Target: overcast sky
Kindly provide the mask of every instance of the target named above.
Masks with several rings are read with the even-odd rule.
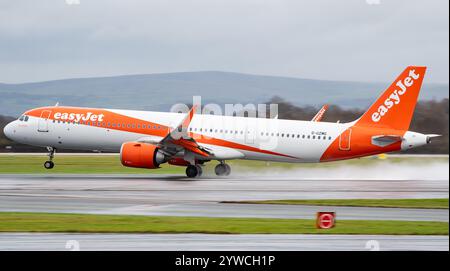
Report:
[[[427,65],[429,69],[427,81],[437,83],[449,83],[449,0],[443,0],[195,0],[0,0],[0,82],[13,83],[78,77],[89,77],[134,74],[213,70],[319,79],[359,81],[391,81],[408,65]],[[80,5],[70,5],[66,2],[76,2]],[[366,2],[381,2],[370,5]]]

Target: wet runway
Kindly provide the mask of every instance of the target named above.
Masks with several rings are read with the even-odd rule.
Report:
[[[133,250],[168,251],[196,251],[215,250],[224,251],[228,250],[275,251],[292,251],[311,250],[315,251],[358,250],[362,251],[377,250],[432,250],[449,251],[449,236],[382,236],[360,235],[294,235],[290,234],[282,235],[220,235],[198,234],[52,234],[18,233],[0,233],[0,250]]]
[[[213,178],[189,179],[178,176],[161,175],[6,175],[0,174],[0,195],[15,195],[19,194],[28,195],[61,196],[88,198],[113,198],[141,200],[159,202],[235,201],[240,200],[289,199],[368,198],[448,198],[449,188],[449,178],[440,180],[423,180],[419,179],[405,180],[376,179],[370,180],[359,180],[335,179],[331,176],[327,178],[317,179],[303,178],[299,176],[286,177],[246,176],[226,178]]]
[[[84,176],[80,175],[62,176],[10,175],[0,175],[0,211],[86,213],[185,216],[234,217],[296,218],[314,219],[316,211],[336,211],[339,219],[442,221],[449,221],[449,210],[347,207],[333,207],[270,205],[226,204],[219,202],[224,201],[278,199],[362,198],[430,198],[439,197],[448,198],[448,181],[394,180],[304,180],[284,178],[274,179],[238,178],[192,180],[171,176],[150,175],[142,176]]]
[[[226,201],[281,199],[372,198],[448,198],[449,180],[366,180],[324,179],[303,179],[296,177],[247,177],[186,179],[178,176],[148,175],[0,175],[0,211],[81,213],[187,216],[230,217],[303,218],[313,219],[317,211],[336,211],[338,219],[442,221],[449,221],[449,210],[342,207],[230,204],[220,203]],[[67,250],[66,242],[73,239],[82,250],[293,250],[369,250],[374,244],[382,250],[448,250],[449,236],[391,236],[339,235],[219,235],[195,234],[74,234],[0,233],[0,250]]]
[[[131,199],[121,202],[116,199],[103,198],[99,199],[89,199],[53,196],[49,198],[42,196],[0,196],[0,211],[35,212],[51,212],[74,213],[130,215],[173,216],[218,217],[245,217],[268,218],[305,219],[314,219],[317,211],[333,211],[337,213],[338,219],[349,220],[389,220],[424,221],[449,221],[449,214],[447,210],[381,208],[318,206],[247,204],[213,203],[215,202],[179,203],[165,202],[146,204],[140,200],[135,202]]]

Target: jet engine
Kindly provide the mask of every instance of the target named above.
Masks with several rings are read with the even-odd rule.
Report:
[[[138,142],[126,142],[121,146],[120,157],[122,165],[127,167],[144,168],[152,169],[159,168],[159,165],[166,162],[169,158],[157,148],[157,146],[151,144]]]

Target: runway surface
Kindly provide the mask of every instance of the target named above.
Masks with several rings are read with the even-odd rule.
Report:
[[[153,175],[0,175],[0,211],[81,213],[94,214],[121,214],[179,216],[292,218],[314,219],[317,211],[337,211],[337,219],[444,221],[449,222],[449,210],[342,207],[230,204],[219,203],[224,201],[283,199],[369,198],[448,198],[449,180],[363,180],[303,179],[296,177],[259,177],[205,178],[193,180],[175,176]],[[66,250],[66,241],[73,240],[79,242],[81,250],[288,250],[370,250],[365,246],[369,240],[377,240],[381,250],[448,250],[449,236],[385,236],[313,235],[217,235],[195,234],[54,234],[0,233],[0,250]]]
[[[373,249],[384,250],[432,250],[449,251],[449,236],[381,236],[359,235],[219,235],[197,234],[67,234],[0,233],[0,250],[71,250],[75,249],[84,250],[137,250],[170,251],[230,250],[275,251],[279,250],[286,251],[290,250],[294,251],[309,250],[319,251],[354,250],[368,251]]]
[[[337,218],[345,220],[392,220],[427,221],[449,221],[449,215],[448,210],[383,208],[307,206],[270,205],[228,204],[208,202],[188,203],[174,203],[144,204],[130,200],[120,203],[113,199],[107,199],[103,198],[99,200],[85,199],[76,198],[54,197],[48,198],[40,196],[25,197],[7,196],[0,196],[0,211],[37,212],[76,213],[99,214],[170,216],[222,217],[244,217],[267,218],[313,219],[317,211],[332,211],[337,212]]]
[[[402,181],[380,180],[360,181],[332,180],[264,179],[249,178],[245,179],[210,179],[190,180],[172,176],[163,177],[154,175],[143,176],[62,176],[7,175],[0,175],[0,211],[85,213],[184,216],[289,218],[314,218],[317,211],[336,211],[339,219],[396,220],[435,221],[449,221],[449,210],[347,207],[331,207],[239,204],[224,204],[218,202],[225,201],[279,199],[362,198],[419,198],[448,197],[448,181],[431,181],[409,180]]]

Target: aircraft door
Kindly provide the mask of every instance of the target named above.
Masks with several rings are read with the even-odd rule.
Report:
[[[349,128],[340,135],[339,142],[339,149],[342,151],[350,151],[351,149],[351,140],[352,130],[353,129]]]
[[[41,116],[39,119],[38,124],[38,132],[49,132],[49,119],[52,111],[47,110],[43,110],[45,111],[42,111]]]

